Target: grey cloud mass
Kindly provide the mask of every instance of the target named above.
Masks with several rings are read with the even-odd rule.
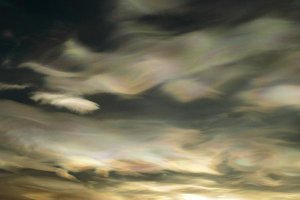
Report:
[[[2,62],[0,71],[0,200],[133,200],[137,199],[154,200],[300,200],[300,112],[300,65],[299,24],[298,17],[284,12],[283,4],[277,2],[274,6],[262,3],[249,4],[248,10],[233,0],[229,7],[223,2],[225,8],[203,1],[203,8],[195,1],[147,1],[126,0],[116,1],[111,13],[97,18],[96,22],[118,24],[110,37],[120,42],[117,47],[108,50],[96,49],[82,39],[86,29],[96,44],[98,36],[97,26],[89,27],[84,20],[78,22],[80,28],[66,36],[63,41],[49,47],[37,46],[43,52],[39,54],[34,51],[25,53],[18,63],[8,65],[10,58]],[[211,6],[220,9],[220,20],[210,10]],[[247,15],[250,9],[256,9],[265,14]],[[287,4],[289,9],[299,5],[292,1]],[[212,19],[202,25],[198,20],[207,18]],[[74,19],[69,19],[65,26],[70,27]],[[3,37],[14,37],[6,31]],[[282,13],[277,10],[282,7]]]

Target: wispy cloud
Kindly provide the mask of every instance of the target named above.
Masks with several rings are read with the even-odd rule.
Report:
[[[84,114],[92,112],[99,109],[99,106],[95,103],[91,101],[78,97],[71,96],[67,95],[59,94],[47,93],[37,92],[32,95],[32,100],[39,102],[42,104],[47,104],[60,108],[65,108],[69,110],[80,114]]]

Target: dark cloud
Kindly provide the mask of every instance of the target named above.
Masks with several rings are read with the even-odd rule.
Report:
[[[5,11],[0,21],[1,32],[0,103],[0,199],[13,200],[74,200],[78,199],[99,200],[153,199],[164,200],[246,200],[259,199],[264,200],[287,199],[296,200],[300,198],[298,189],[300,172],[299,129],[300,88],[299,81],[299,28],[297,11],[300,4],[295,1],[207,1],[157,0],[91,1],[51,1],[0,1],[0,8]]]

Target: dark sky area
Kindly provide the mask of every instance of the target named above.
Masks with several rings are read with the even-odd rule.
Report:
[[[300,3],[296,0],[267,0],[263,1],[221,0],[216,1],[200,0],[58,0],[47,1],[26,0],[0,0],[0,200],[173,200],[300,200],[300,65],[300,34],[299,15]]]

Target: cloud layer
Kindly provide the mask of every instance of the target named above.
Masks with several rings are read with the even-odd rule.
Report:
[[[145,15],[151,15],[174,9],[180,13],[185,11],[179,8],[184,4],[182,0],[170,1],[144,1],[126,0],[119,4],[111,18],[119,23],[117,36],[124,40],[120,47],[110,52],[96,52],[80,42],[76,34],[57,47],[60,51],[54,55],[57,49],[50,49],[43,57],[24,61],[9,72],[13,74],[23,69],[31,75],[21,74],[22,79],[4,80],[0,82],[1,99],[0,104],[0,199],[13,200],[83,200],[133,200],[137,199],[178,200],[268,200],[283,199],[296,200],[300,199],[299,187],[300,183],[299,118],[300,99],[299,58],[299,25],[290,19],[267,15],[230,26],[213,26],[178,34],[150,24],[129,19]]]

